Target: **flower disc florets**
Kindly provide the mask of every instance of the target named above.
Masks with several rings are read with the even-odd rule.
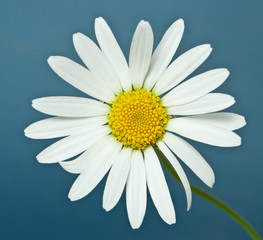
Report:
[[[165,107],[162,106],[161,99],[155,96],[153,92],[149,92],[143,89],[133,91],[123,92],[115,98],[111,107],[111,111],[108,116],[109,124],[112,129],[112,134],[126,147],[131,147],[134,149],[145,149],[148,145],[156,143],[160,139],[161,139],[165,131],[165,127],[168,121]]]

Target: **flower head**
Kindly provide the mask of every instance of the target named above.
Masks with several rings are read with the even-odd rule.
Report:
[[[60,77],[92,98],[68,97],[47,97],[34,100],[32,106],[39,111],[56,117],[50,118],[34,123],[24,130],[27,137],[38,139],[64,137],[41,152],[36,158],[42,163],[59,163],[66,171],[79,175],[69,192],[69,198],[73,201],[83,198],[91,192],[105,175],[109,171],[103,196],[103,206],[107,212],[117,204],[126,186],[126,196],[128,216],[132,227],[139,228],[143,220],[146,209],[146,185],[162,219],[169,224],[176,223],[175,211],[166,181],[158,158],[154,149],[158,148],[167,158],[179,176],[186,192],[188,211],[192,201],[190,185],[177,157],[182,161],[209,187],[213,186],[215,179],[212,168],[196,150],[178,135],[214,146],[231,147],[240,145],[241,139],[233,130],[243,127],[246,123],[243,117],[234,113],[218,112],[234,104],[234,97],[219,93],[210,93],[224,82],[230,74],[224,67],[205,72],[182,82],[207,59],[213,48],[208,44],[200,45],[189,50],[170,63],[181,40],[184,29],[184,21],[180,19],[173,23],[166,32],[153,53],[153,33],[149,22],[142,21],[138,24],[132,40],[128,64],[113,34],[104,19],[98,17],[95,22],[95,32],[100,47],[82,33],[73,34],[73,41],[77,52],[87,68],[80,65],[65,57],[55,56],[48,59],[49,65]],[[67,160],[73,157],[77,157],[72,160]]]
[[[150,145],[155,143],[162,138],[165,131],[165,128],[168,121],[167,118],[166,108],[162,106],[160,98],[155,96],[153,92],[149,92],[144,89],[139,90],[126,92],[116,97],[116,99],[113,103],[111,107],[111,111],[108,117],[109,121],[108,123],[112,130],[112,134],[122,143],[124,147],[130,147],[134,149],[144,149]]]

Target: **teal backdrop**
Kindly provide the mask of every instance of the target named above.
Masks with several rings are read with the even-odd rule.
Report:
[[[245,240],[250,238],[236,223],[214,206],[197,196],[193,196],[192,209],[187,213],[185,194],[181,186],[166,173],[166,177],[177,212],[177,223],[170,226],[162,222],[148,194],[147,211],[143,224],[139,230],[132,230],[128,221],[124,195],[113,210],[107,214],[102,208],[102,196],[105,183],[105,178],[88,197],[76,202],[71,202],[66,196],[76,176],[65,172],[58,164],[46,165],[38,163],[35,157],[41,150],[51,144],[55,140],[32,140],[25,137],[23,131],[28,125],[47,116],[36,111],[31,106],[32,99],[47,96],[86,96],[58,77],[49,67],[46,60],[51,55],[63,55],[81,63],[73,47],[72,35],[77,32],[82,32],[95,40],[94,29],[94,21],[99,15],[107,19],[127,58],[132,36],[138,22],[143,19],[151,23],[154,33],[156,45],[169,25],[179,18],[183,18],[185,22],[185,33],[175,57],[198,44],[210,43],[214,49],[210,57],[194,74],[218,67],[227,67],[231,73],[230,78],[217,90],[233,95],[237,103],[228,110],[246,116],[247,124],[244,128],[237,131],[242,137],[242,146],[235,148],[218,148],[190,141],[208,161],[214,169],[216,176],[216,182],[212,190],[207,187],[188,169],[183,165],[191,182],[226,202],[243,216],[263,235],[262,207],[263,199],[262,175],[263,163],[262,151],[263,95],[263,27],[263,0],[219,0],[129,0],[65,1],[49,0],[0,0],[0,91],[1,121],[0,198],[0,239],[53,240],[90,239],[95,240],[108,239],[138,239],[229,240]]]

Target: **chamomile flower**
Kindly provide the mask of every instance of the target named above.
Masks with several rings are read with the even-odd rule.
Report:
[[[33,100],[32,106],[37,110],[53,117],[34,123],[24,130],[26,136],[35,139],[46,139],[64,137],[41,152],[36,159],[41,163],[59,163],[66,171],[79,175],[70,190],[69,197],[73,202],[88,195],[109,171],[103,195],[103,208],[109,212],[118,202],[126,185],[126,198],[128,217],[132,228],[139,228],[145,215],[147,188],[161,218],[170,225],[176,222],[174,207],[162,169],[154,148],[158,148],[170,162],[180,178],[186,192],[187,209],[190,209],[192,199],[190,184],[178,158],[183,162],[209,187],[213,186],[215,179],[213,170],[196,149],[179,136],[181,136],[214,146],[225,147],[233,147],[241,144],[241,138],[232,131],[245,126],[245,121],[242,116],[227,112],[217,112],[227,108],[235,103],[234,98],[226,94],[211,92],[221,85],[229,75],[229,71],[224,68],[214,69],[200,74],[185,81],[184,80],[208,58],[212,50],[209,44],[200,45],[189,50],[170,63],[180,43],[184,29],[184,21],[180,19],[173,23],[165,33],[155,50],[153,51],[153,33],[149,22],[141,21],[136,28],[131,44],[128,64],[112,32],[102,17],[95,19],[95,32],[99,47],[88,37],[80,33],[73,35],[74,46],[85,67],[65,57],[53,56],[48,59],[49,66],[65,81],[88,95],[87,98],[75,97],[46,97]]]

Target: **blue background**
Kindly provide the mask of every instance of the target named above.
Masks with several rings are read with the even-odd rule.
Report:
[[[178,18],[184,18],[186,27],[183,39],[175,57],[198,44],[211,43],[214,49],[210,57],[194,74],[218,67],[226,67],[232,72],[227,81],[217,90],[233,95],[238,102],[228,110],[245,115],[247,122],[246,127],[237,131],[243,138],[242,147],[224,149],[197,143],[190,141],[211,164],[216,174],[216,182],[213,189],[209,189],[200,182],[195,175],[184,166],[190,181],[226,202],[246,218],[263,235],[262,207],[263,197],[262,187],[263,177],[262,173],[263,163],[262,159],[263,85],[262,75],[263,71],[262,45],[263,41],[263,0],[244,1],[224,0],[217,1],[207,0],[178,1],[174,0],[144,0],[50,1],[0,0],[0,64],[1,144],[0,189],[0,239],[159,239],[250,239],[244,231],[226,215],[209,203],[194,195],[192,209],[187,213],[184,190],[167,174],[167,179],[177,212],[177,224],[170,226],[165,224],[158,215],[149,196],[146,215],[143,224],[139,230],[132,230],[128,221],[124,196],[112,212],[106,213],[102,208],[102,196],[105,183],[105,178],[89,196],[77,202],[72,202],[67,198],[67,194],[76,176],[63,171],[58,164],[49,165],[39,164],[34,157],[54,140],[32,140],[24,137],[23,129],[33,122],[47,117],[31,108],[31,100],[38,97],[62,95],[85,96],[81,92],[75,89],[55,75],[45,60],[51,55],[63,55],[80,62],[72,43],[72,33],[82,32],[94,39],[94,19],[102,15],[109,23],[127,58],[133,32],[139,20],[144,19],[151,23],[155,36],[155,46],[169,25]]]

